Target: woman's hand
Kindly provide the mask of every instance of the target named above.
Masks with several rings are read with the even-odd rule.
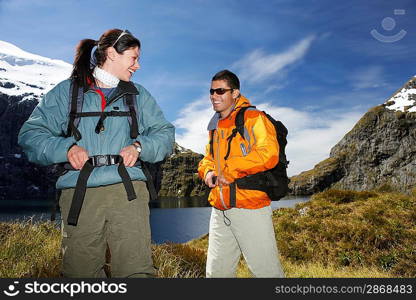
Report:
[[[125,147],[120,151],[119,155],[122,156],[124,164],[127,167],[133,167],[139,157],[139,153],[134,145],[130,145]]]

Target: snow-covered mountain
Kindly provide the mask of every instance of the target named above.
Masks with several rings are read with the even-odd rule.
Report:
[[[416,76],[411,79],[399,89],[385,102],[386,108],[392,110],[396,111],[409,112],[416,112]]]
[[[60,60],[51,59],[27,52],[10,43],[0,40],[0,93],[10,96],[16,96],[21,97],[21,101],[32,99],[38,100],[55,85],[59,82],[69,77],[72,70],[72,65]]]

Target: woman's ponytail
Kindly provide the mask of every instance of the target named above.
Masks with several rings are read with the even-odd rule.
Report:
[[[93,74],[93,67],[91,63],[91,54],[92,50],[97,44],[96,40],[88,39],[82,39],[76,48],[76,53],[74,62],[73,66],[73,70],[71,75],[71,79],[76,81],[80,87],[86,88],[90,83],[94,82]]]

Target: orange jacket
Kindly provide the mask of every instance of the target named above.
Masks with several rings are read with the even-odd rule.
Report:
[[[245,123],[244,121],[246,139],[244,139],[238,134],[233,138],[230,147],[230,153],[227,160],[223,160],[228,150],[228,143],[227,139],[231,134],[234,127],[235,129],[235,118],[238,110],[242,107],[251,105],[249,100],[243,96],[240,96],[235,103],[235,107],[228,117],[220,120],[218,112],[212,119],[209,126],[209,130],[215,129],[213,136],[213,156],[211,155],[209,142],[206,148],[206,154],[199,164],[198,171],[200,178],[204,179],[206,175],[209,171],[214,171],[215,175],[221,174],[230,182],[242,177],[264,171],[275,167],[278,162],[279,152],[279,148],[273,124],[269,121],[263,112],[256,110],[248,109],[245,113]],[[269,205],[271,200],[266,193],[258,190],[244,190],[236,187],[236,207],[254,209],[260,208]],[[230,189],[228,185],[223,187],[218,186],[212,188],[208,199],[211,205],[219,209],[224,210],[230,208]]]

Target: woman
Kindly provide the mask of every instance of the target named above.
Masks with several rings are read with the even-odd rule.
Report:
[[[71,78],[60,83],[45,95],[21,129],[19,136],[19,142],[30,161],[45,165],[68,162],[65,174],[59,177],[56,186],[62,192],[59,203],[61,208],[62,228],[63,275],[67,277],[104,277],[105,254],[108,244],[111,254],[111,277],[144,277],[155,276],[151,253],[151,237],[149,221],[149,194],[145,183],[146,177],[138,160],[154,163],[162,160],[171,153],[174,140],[174,127],[166,119],[150,93],[143,87],[130,81],[133,74],[140,68],[139,62],[141,43],[128,30],[113,29],[105,32],[98,41],[87,39],[82,40],[77,47]]]

